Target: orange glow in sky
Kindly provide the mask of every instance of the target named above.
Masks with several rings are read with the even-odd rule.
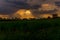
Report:
[[[29,10],[23,9],[18,10],[15,14],[17,14],[18,14],[18,17],[19,15],[21,19],[27,18],[25,19],[33,18],[34,18],[34,17],[31,11]],[[16,16],[17,16],[17,15],[14,15]]]
[[[41,14],[40,17],[43,18],[49,18],[47,17],[53,18],[51,14]]]
[[[51,10],[53,10],[57,7],[55,5],[49,4],[42,4],[42,9],[44,10],[48,10],[46,11]]]
[[[1,15],[0,13],[0,18],[4,19],[8,19],[9,17],[9,15]]]

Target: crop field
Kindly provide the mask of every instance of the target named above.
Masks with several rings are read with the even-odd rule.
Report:
[[[26,20],[0,20],[0,40],[60,40],[60,18],[56,18],[54,19],[40,19]]]

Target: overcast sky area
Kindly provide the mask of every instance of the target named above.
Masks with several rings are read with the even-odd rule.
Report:
[[[0,14],[11,14],[22,8],[28,8],[29,7],[28,3],[32,0],[0,0]],[[33,4],[39,4],[41,3],[48,2],[46,3],[50,2],[54,3],[56,1],[60,1],[60,0],[33,0]],[[31,3],[32,3],[32,2],[31,1]]]

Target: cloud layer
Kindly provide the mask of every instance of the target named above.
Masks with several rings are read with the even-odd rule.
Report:
[[[13,1],[9,0],[11,1],[7,0],[0,0],[0,13],[5,14],[10,14],[17,11],[18,9],[23,8],[28,8],[29,5],[27,3],[20,1]]]
[[[22,8],[26,8],[26,9],[30,7],[26,2],[28,0],[0,0],[0,14],[11,14]],[[48,0],[43,0],[42,2],[43,4],[43,1],[47,1]],[[52,0],[55,1],[60,1],[58,0]],[[52,1],[50,0],[47,2]]]

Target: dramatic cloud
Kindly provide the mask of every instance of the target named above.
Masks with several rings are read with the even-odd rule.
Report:
[[[0,13],[6,14],[10,14],[17,11],[18,9],[23,8],[28,8],[29,5],[27,3],[20,1],[13,1],[9,0],[11,1],[7,0],[0,0]]]
[[[22,8],[25,8],[26,9],[30,7],[26,2],[28,2],[28,0],[0,0],[0,14],[11,14]],[[34,2],[35,4],[35,2],[39,3],[42,2],[42,3],[46,1],[46,2],[57,1],[55,0],[33,0]],[[36,7],[35,8],[40,6],[35,6],[32,8]],[[59,1],[60,0],[58,0],[58,1]]]

